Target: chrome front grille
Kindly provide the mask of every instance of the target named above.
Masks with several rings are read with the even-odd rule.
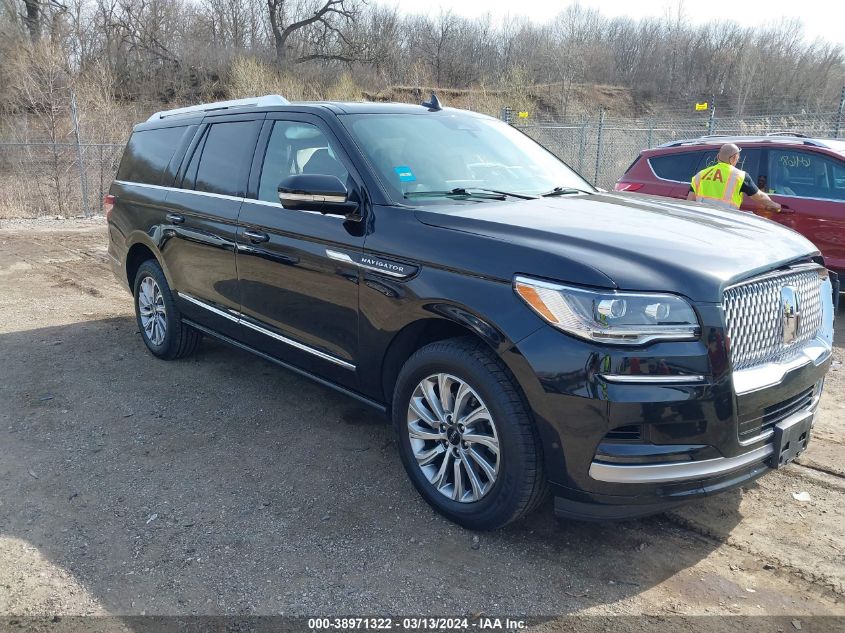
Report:
[[[822,325],[822,278],[818,267],[806,267],[764,276],[726,289],[724,297],[724,307],[728,341],[732,366],[735,371],[768,363],[786,361],[796,354],[803,344],[815,337]],[[796,289],[799,302],[800,320],[795,337],[790,343],[784,343],[783,320],[784,309],[781,300],[781,289],[785,286],[792,286]]]

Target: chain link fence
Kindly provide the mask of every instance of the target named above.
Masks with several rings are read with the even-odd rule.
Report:
[[[599,111],[595,117],[560,120],[524,118],[509,108],[502,109],[502,118],[535,139],[597,186],[610,190],[642,150],[680,139],[696,138],[706,135],[740,136],[747,135],[768,135],[796,133],[811,137],[828,138],[840,138],[845,132],[842,106],[838,111],[742,117],[717,117],[715,108],[697,118],[612,118]]]
[[[0,217],[34,217],[42,215],[77,216],[89,216],[101,212],[101,203],[116,172],[124,144],[115,144],[28,142],[0,142]]]
[[[542,144],[599,187],[611,189],[642,149],[685,138],[696,138],[707,134],[730,135],[755,135],[795,133],[824,138],[837,138],[845,135],[843,116],[844,99],[839,111],[830,112],[741,117],[719,117],[714,108],[696,118],[630,118],[608,117],[602,110],[593,117],[571,118],[561,120],[524,117],[504,107],[501,117]],[[104,143],[16,140],[0,140],[0,217],[35,217],[40,215],[87,216],[101,212],[101,203],[116,172],[125,142]]]

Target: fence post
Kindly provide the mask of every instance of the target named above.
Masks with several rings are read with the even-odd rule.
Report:
[[[648,149],[651,149],[653,145],[654,119],[649,119],[649,126],[647,144]]]
[[[586,145],[587,121],[585,117],[582,117],[582,122],[580,131],[579,148],[579,154],[578,171],[580,174],[584,174],[585,167],[584,160],[585,162]]]
[[[843,86],[840,99],[834,134],[834,138],[839,138],[841,130],[843,115],[845,111],[845,86]]]
[[[71,91],[71,114],[77,151],[78,166],[84,218],[90,216],[90,208],[88,200],[88,192],[86,176],[83,158],[83,153],[80,140],[80,131],[75,93]]]
[[[708,135],[712,136],[715,132],[715,117],[716,107],[714,103],[711,107],[708,124]]]
[[[508,106],[504,106],[502,110],[501,116],[502,120],[508,124],[512,124],[512,109]]]
[[[605,111],[603,106],[600,111],[600,115],[597,136],[596,160],[595,167],[595,172],[594,185],[598,187],[598,181],[600,170],[601,153],[604,122],[605,116]]]

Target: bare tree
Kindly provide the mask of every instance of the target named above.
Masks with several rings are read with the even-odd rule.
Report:
[[[35,122],[40,137],[48,141],[50,169],[46,171],[46,177],[50,179],[53,191],[49,205],[55,205],[61,215],[65,210],[66,186],[66,163],[63,159],[63,151],[60,144],[71,130],[68,115],[70,100],[71,78],[59,52],[48,43],[40,42],[28,49],[24,49],[10,61],[14,69],[17,80],[13,88],[15,104]],[[46,200],[44,206],[49,208]]]
[[[282,68],[287,67],[288,63],[301,63],[313,60],[329,60],[351,62],[356,61],[353,42],[347,31],[355,22],[360,12],[360,7],[352,0],[319,0],[315,3],[309,0],[298,4],[293,0],[266,0],[274,43],[276,63]]]

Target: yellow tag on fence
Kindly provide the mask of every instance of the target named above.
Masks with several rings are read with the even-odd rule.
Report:
[[[518,113],[518,117],[521,118],[528,118],[529,116],[529,112],[527,111],[521,111]]]
[[[705,111],[708,109],[708,105],[707,101],[702,103],[696,103],[695,106],[695,110],[698,111]]]

